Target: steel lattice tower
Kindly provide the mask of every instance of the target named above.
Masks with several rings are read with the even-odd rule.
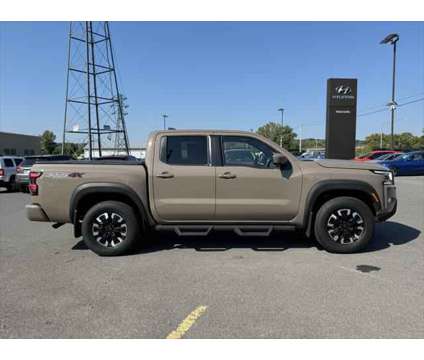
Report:
[[[102,156],[102,148],[113,148],[115,154],[124,153],[129,154],[129,145],[127,132],[125,124],[125,111],[124,98],[119,90],[109,27],[108,22],[88,22],[71,22],[69,31],[68,58],[65,104],[65,111],[62,150],[63,154],[65,142],[81,143],[88,148],[90,160],[94,157],[93,153],[97,150],[98,156]]]

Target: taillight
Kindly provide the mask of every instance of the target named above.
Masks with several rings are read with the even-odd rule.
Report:
[[[29,192],[30,190],[31,195],[37,195],[38,193],[38,186],[36,182],[36,181],[42,174],[42,172],[34,171],[30,171],[29,176],[30,183],[28,186]]]
[[[16,172],[19,173],[23,173],[23,168],[20,166],[19,165],[16,169]]]
[[[0,176],[4,176],[4,169],[0,169]]]

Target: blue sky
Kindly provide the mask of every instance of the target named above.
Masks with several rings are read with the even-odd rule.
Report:
[[[110,24],[119,75],[121,91],[127,96],[130,107],[127,121],[131,145],[143,145],[149,132],[162,127],[161,113],[169,113],[168,126],[179,128],[198,128],[255,129],[267,121],[279,121],[278,107],[285,107],[285,122],[298,130],[303,123],[303,137],[325,137],[325,93],[326,79],[332,77],[358,77],[358,112],[363,113],[384,107],[390,98],[392,49],[388,46],[379,45],[379,41],[390,32],[400,33],[398,48],[398,77],[397,92],[400,103],[424,97],[424,23],[386,22],[203,22],[114,22]],[[44,129],[51,129],[59,136],[62,130],[64,107],[68,22],[2,22],[0,26],[0,131],[40,134]],[[399,108],[396,130],[420,134],[424,124],[424,101]],[[362,138],[371,132],[389,131],[389,112],[381,112],[373,115],[358,117],[357,138]]]

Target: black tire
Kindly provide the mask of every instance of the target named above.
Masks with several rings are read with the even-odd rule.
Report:
[[[6,188],[8,192],[12,192],[16,191],[16,186],[15,177],[13,176],[11,176],[8,183],[6,184]]]
[[[116,256],[125,254],[135,247],[137,240],[141,235],[141,228],[134,210],[128,205],[124,203],[116,201],[105,201],[95,205],[86,212],[82,224],[82,233],[84,241],[88,248],[101,256]]]
[[[316,239],[325,250],[336,253],[352,253],[357,252],[365,248],[373,237],[375,220],[371,209],[362,201],[356,198],[350,197],[337,197],[328,201],[321,206],[317,213],[314,225],[314,230]]]

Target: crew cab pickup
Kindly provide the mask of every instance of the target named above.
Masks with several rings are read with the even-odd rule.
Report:
[[[103,256],[124,254],[145,238],[149,230],[173,231],[182,236],[207,236],[211,231],[230,230],[241,236],[266,236],[276,230],[301,230],[309,237],[313,236],[329,252],[348,253],[364,249],[373,237],[374,222],[387,220],[395,213],[397,204],[393,173],[376,164],[344,160],[300,161],[287,151],[271,141],[254,133],[237,131],[196,131],[170,130],[154,132],[149,136],[145,161],[117,160],[38,162],[30,169],[30,188],[32,203],[26,207],[29,220],[73,224],[75,237],[82,236],[87,246],[96,253]]]

